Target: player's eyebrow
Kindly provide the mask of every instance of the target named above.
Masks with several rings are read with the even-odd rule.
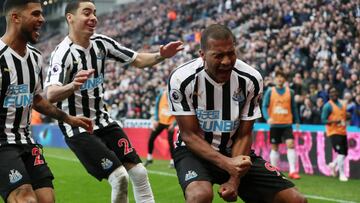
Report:
[[[92,9],[92,8],[87,7],[81,10],[84,11],[88,11],[96,13],[96,9]]]

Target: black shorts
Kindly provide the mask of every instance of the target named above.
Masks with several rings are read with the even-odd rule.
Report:
[[[89,173],[93,176],[99,180],[106,178],[117,168],[126,162],[129,163],[141,163],[140,159],[136,152],[135,148],[133,148],[127,136],[118,124],[112,124],[104,128],[94,131],[94,134],[90,134],[86,132],[75,135],[71,137],[65,137],[65,140],[70,149],[74,152],[80,161]]]
[[[53,175],[46,163],[43,155],[41,147],[38,145],[33,144],[29,145],[5,145],[0,147],[0,194],[6,203],[8,195],[15,189],[25,184],[31,184],[34,190],[45,187],[49,187],[53,188],[52,180],[54,179]]]
[[[339,154],[341,154],[347,156],[348,150],[347,136],[341,135],[331,135],[330,137],[333,149]]]
[[[238,192],[240,198],[247,202],[261,202],[265,200],[272,199],[276,193],[288,188],[294,187],[294,184],[288,180],[274,167],[260,157],[255,155],[252,150],[251,156],[252,166],[245,176],[242,176]],[[194,181],[208,181],[214,184],[221,184],[225,182],[229,179],[229,174],[224,170],[203,159],[199,158],[191,152],[185,147],[179,147],[175,149],[174,156],[175,166],[180,184],[184,193],[187,186]]]
[[[273,144],[279,144],[283,142],[283,140],[292,139],[294,139],[292,126],[288,126],[290,127],[270,127],[270,143]]]

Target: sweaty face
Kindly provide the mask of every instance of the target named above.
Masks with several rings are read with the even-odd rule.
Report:
[[[79,4],[79,8],[76,10],[75,14],[70,14],[71,18],[69,22],[71,26],[75,33],[83,34],[89,37],[94,34],[96,28],[97,22],[96,12],[96,8],[94,4],[90,2],[83,2]]]
[[[19,13],[19,19],[21,20],[21,24],[20,31],[25,40],[29,42],[35,44],[38,40],[40,35],[40,31],[41,27],[45,21],[44,17],[43,17],[41,5],[40,3],[28,3],[26,7],[21,11]]]
[[[234,42],[232,38],[227,39],[223,40],[217,40],[209,38],[207,43],[207,50],[201,50],[200,53],[201,56],[205,62],[205,67],[206,71],[213,80],[219,83],[223,83],[229,80],[236,61],[236,55],[235,51]]]

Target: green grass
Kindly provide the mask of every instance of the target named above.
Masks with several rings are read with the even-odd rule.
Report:
[[[110,187],[106,180],[99,182],[88,174],[70,150],[51,148],[45,148],[44,153],[47,161],[55,177],[54,183],[57,203],[110,203]],[[360,180],[350,180],[349,182],[343,183],[334,178],[319,176],[314,176],[302,175],[302,179],[295,181],[296,185],[303,194],[324,197],[324,198],[350,201],[355,202],[360,202]],[[150,180],[155,197],[156,203],[179,203],[184,202],[182,192],[177,180],[175,170],[168,168],[168,161],[155,160],[154,164],[148,167]],[[318,198],[311,198],[311,196],[307,199],[311,203],[340,202],[338,201],[321,200]],[[129,201],[134,202],[131,186],[129,188]],[[215,194],[215,198],[213,202],[219,203],[223,201]],[[215,192],[217,186],[214,189]],[[239,200],[238,202],[243,202]]]

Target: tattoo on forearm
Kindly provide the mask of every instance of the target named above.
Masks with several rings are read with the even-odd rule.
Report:
[[[155,59],[157,63],[163,61],[165,58],[159,54],[156,54]]]

